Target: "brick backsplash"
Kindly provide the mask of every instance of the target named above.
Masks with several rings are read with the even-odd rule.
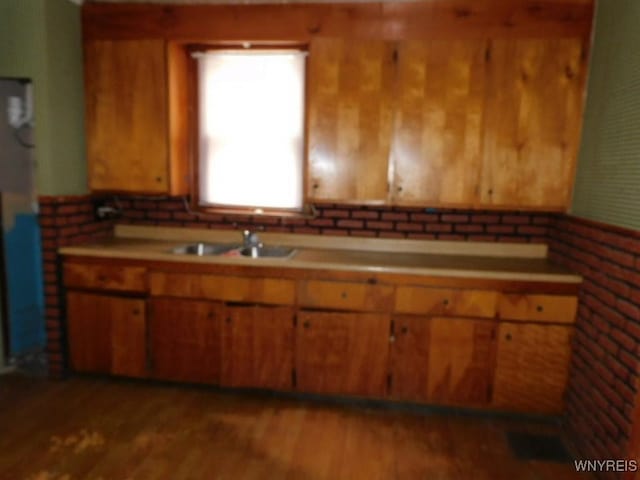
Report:
[[[310,218],[211,214],[199,215],[186,210],[183,198],[124,197],[109,201],[123,210],[117,222],[126,224],[219,229],[257,228],[272,232],[343,235],[368,237],[513,242],[537,242],[550,244],[550,258],[583,276],[567,399],[565,424],[579,454],[584,458],[604,459],[628,457],[638,390],[640,338],[640,232],[620,229],[560,214],[537,212],[510,212],[339,205],[335,204],[317,206],[317,216]],[[60,263],[56,248],[112,235],[113,222],[96,221],[93,216],[92,196],[40,197],[40,216],[43,239],[48,345],[52,377],[63,374],[66,367]],[[601,478],[618,478],[614,473]]]
[[[272,232],[282,232],[312,234],[346,235],[366,237],[515,242],[546,242],[550,213],[533,213],[478,211],[446,209],[433,210],[421,208],[359,206],[332,204],[317,206],[317,215],[313,218],[207,214],[203,215],[188,212],[181,198],[156,199],[123,197],[113,204],[122,209],[121,223],[141,225],[180,226],[195,228],[230,229],[257,228]]]
[[[638,392],[640,335],[640,232],[626,230],[568,216],[556,216],[549,226],[550,258],[583,276],[584,280],[580,293],[572,362],[567,394],[566,425],[583,458],[604,459],[630,458],[629,443],[633,425]],[[602,474],[602,478],[621,478],[613,474]]]

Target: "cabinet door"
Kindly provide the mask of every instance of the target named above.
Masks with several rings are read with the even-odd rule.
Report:
[[[409,316],[401,316],[394,320],[394,341],[391,348],[392,395],[397,398],[408,400],[447,404],[481,405],[489,403],[491,380],[493,376],[495,324],[490,321],[459,318],[432,318]]]
[[[387,198],[388,182],[388,165],[392,124],[392,100],[395,70],[393,45],[387,42],[350,39],[316,39],[311,43],[309,60],[308,123],[308,146],[307,195],[309,199],[319,201],[385,202]]]
[[[393,334],[390,349],[391,396],[397,399],[423,402],[429,399],[428,377],[430,334],[430,321],[427,317],[411,316],[400,316],[394,318]]]
[[[392,199],[395,204],[415,204],[425,206],[468,206],[476,202],[482,151],[481,147],[483,114],[486,41],[482,40],[461,41],[409,41],[400,43],[398,54],[398,100],[392,146],[392,160],[394,168]]]
[[[231,387],[251,387],[283,390],[292,389],[294,309],[285,307],[238,306],[225,306],[222,351],[222,384]]]
[[[86,123],[89,173],[89,185],[91,190],[108,190],[149,193],[167,193],[169,189],[168,160],[168,122],[165,44],[163,40],[92,40],[85,44]]]
[[[296,343],[296,369],[298,390],[306,392],[331,393],[379,397],[386,394],[386,386],[390,316],[380,314],[318,312],[301,312],[298,316]]]
[[[456,318],[432,318],[431,323],[429,354],[428,393],[430,401],[440,403],[483,405],[489,402],[495,355],[494,343],[496,324],[491,321]]]
[[[136,377],[146,376],[146,331],[145,304],[143,300],[73,292],[69,292],[67,298],[67,315],[70,359],[72,368],[76,371],[113,374]]]
[[[492,41],[487,70],[487,100],[485,122],[481,204],[490,206],[550,208],[564,210],[570,201],[581,127],[586,64],[582,56],[582,41],[578,39],[503,39]]]
[[[543,325],[504,322],[499,325],[497,357],[493,396],[493,406],[514,410],[552,414],[562,413],[563,408],[563,397],[568,375],[571,348],[570,343],[572,327],[565,326]]]
[[[189,382],[219,384],[220,380],[221,348],[221,332],[222,326],[221,307],[214,303],[172,299],[153,299],[151,305],[150,330],[150,341],[152,372],[155,378]]]

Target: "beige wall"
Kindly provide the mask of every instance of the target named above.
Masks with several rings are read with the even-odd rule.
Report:
[[[640,0],[599,0],[598,4],[595,33],[582,142],[571,213],[579,216],[640,231]]]

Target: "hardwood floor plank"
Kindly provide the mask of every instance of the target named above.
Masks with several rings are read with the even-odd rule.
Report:
[[[532,433],[560,434],[555,424],[449,413],[411,412],[263,395],[234,393],[194,387],[87,377],[77,377],[55,382],[11,375],[0,377],[0,480],[222,480],[227,479],[240,480],[424,480],[563,480],[586,479],[585,474],[578,475],[570,464],[518,460],[511,451],[505,433],[515,430]]]

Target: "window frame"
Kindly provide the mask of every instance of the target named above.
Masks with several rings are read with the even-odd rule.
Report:
[[[308,175],[309,97],[309,44],[298,42],[239,42],[194,43],[184,46],[188,59],[188,120],[191,127],[189,139],[190,153],[189,157],[190,171],[190,198],[191,208],[194,212],[229,215],[293,217],[306,217],[313,216],[313,206],[308,204],[307,179]],[[200,151],[199,92],[197,54],[218,50],[297,50],[305,53],[304,66],[304,100],[303,131],[302,180],[302,202],[301,207],[288,209],[257,206],[253,207],[227,205],[201,204],[200,199],[200,174],[199,170]]]

